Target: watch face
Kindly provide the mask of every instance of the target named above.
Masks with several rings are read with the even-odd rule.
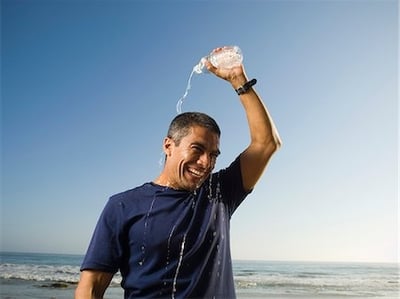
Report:
[[[245,86],[240,86],[242,87],[239,87],[236,91],[238,95],[240,95],[246,92],[248,90],[243,87]]]

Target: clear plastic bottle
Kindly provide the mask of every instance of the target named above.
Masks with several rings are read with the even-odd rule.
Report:
[[[205,66],[205,61],[208,60],[216,67],[224,68],[229,69],[240,65],[243,60],[243,56],[241,50],[238,46],[225,46],[219,51],[210,53],[208,56],[202,58],[198,64],[194,66],[193,71],[198,74],[204,73],[208,72]]]
[[[204,63],[208,60],[216,67],[228,69],[241,65],[243,58],[242,52],[238,46],[226,46],[219,50],[220,51],[212,52],[207,56],[202,58],[198,64],[194,66],[192,71],[189,77],[186,89],[184,95],[179,99],[177,103],[176,108],[178,114],[182,113],[182,106],[185,99],[186,98],[191,87],[191,81],[194,74],[209,73]]]

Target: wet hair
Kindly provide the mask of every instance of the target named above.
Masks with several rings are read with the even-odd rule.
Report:
[[[218,125],[215,120],[206,114],[199,112],[186,112],[178,115],[173,119],[169,127],[167,136],[173,140],[177,146],[179,145],[183,137],[187,136],[190,132],[190,129],[194,126],[198,126],[203,127],[218,135],[219,138],[221,134],[220,129]]]

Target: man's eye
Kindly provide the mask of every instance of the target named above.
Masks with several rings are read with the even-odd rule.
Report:
[[[192,149],[194,151],[198,153],[203,151],[202,150],[201,148],[197,146],[193,146]]]

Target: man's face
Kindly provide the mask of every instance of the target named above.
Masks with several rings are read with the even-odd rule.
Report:
[[[192,191],[201,185],[205,181],[212,171],[215,165],[217,156],[219,155],[219,136],[208,129],[200,126],[194,126],[191,129],[189,134],[181,139],[180,145],[176,145],[174,141],[170,138],[166,138],[164,141],[164,150],[167,156],[165,167],[170,186],[177,189]]]

